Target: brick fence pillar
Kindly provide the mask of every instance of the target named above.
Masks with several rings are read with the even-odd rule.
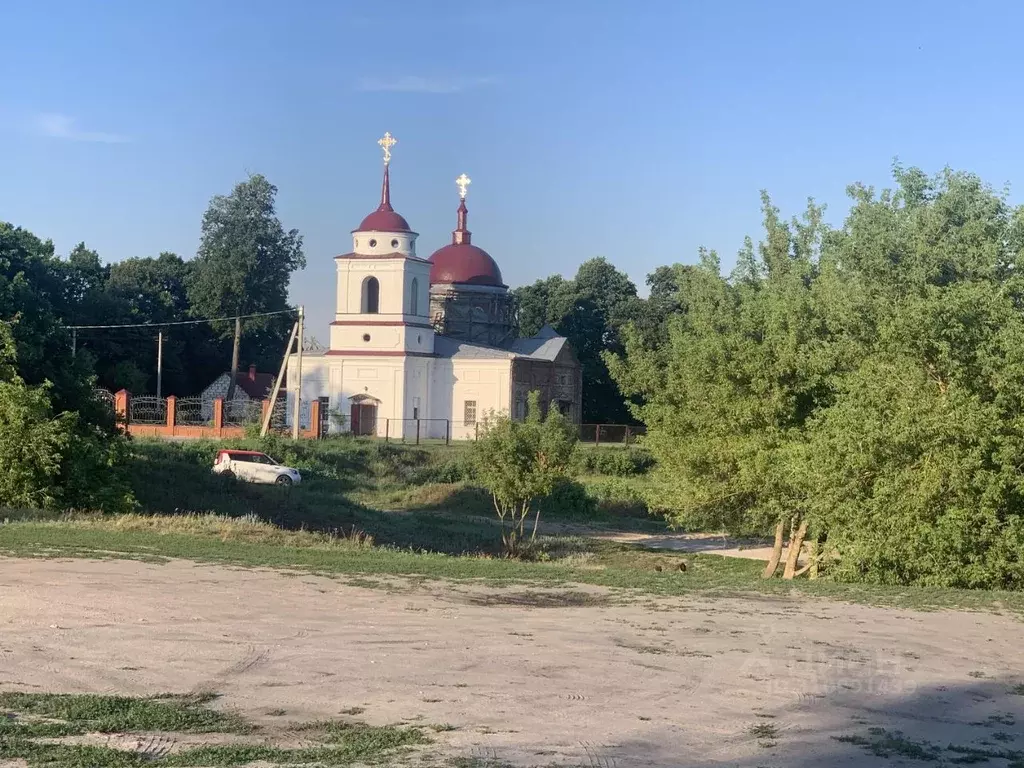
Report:
[[[114,394],[114,410],[116,419],[119,424],[126,425],[129,423],[130,406],[130,395],[127,390],[123,389]]]
[[[215,398],[213,401],[213,420],[212,424],[215,436],[220,439],[223,435],[223,409],[224,403],[223,398]]]
[[[168,436],[173,436],[176,418],[176,397],[172,395],[166,398],[166,428]]]
[[[312,438],[317,440],[321,438],[320,403],[318,399],[314,399],[311,403],[309,431]]]

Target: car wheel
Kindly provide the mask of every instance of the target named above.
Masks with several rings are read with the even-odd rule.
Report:
[[[289,486],[293,484],[291,478],[286,475],[280,475],[276,478],[275,483],[276,485],[285,486]]]
[[[234,474],[231,470],[227,470],[219,474],[223,477],[231,479],[232,479],[236,476]]]

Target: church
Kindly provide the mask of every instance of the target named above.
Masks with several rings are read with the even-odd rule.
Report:
[[[460,196],[452,241],[425,259],[416,254],[417,234],[391,204],[390,164],[395,139],[387,132],[378,143],[383,150],[383,180],[379,206],[352,231],[352,251],[336,256],[336,314],[330,328],[330,348],[303,352],[301,359],[301,401],[319,400],[321,413],[330,413],[329,431],[400,438],[472,438],[485,415],[504,412],[519,420],[525,418],[528,392],[537,390],[544,408],[556,407],[578,424],[581,416],[582,381],[579,363],[567,340],[546,325],[535,337],[521,338],[518,333],[515,304],[496,261],[471,239],[466,201],[469,178],[463,173],[456,181]],[[294,353],[289,360],[288,380],[293,382],[299,356]]]

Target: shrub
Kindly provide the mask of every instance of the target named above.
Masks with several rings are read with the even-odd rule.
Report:
[[[51,509],[74,506],[100,508],[110,511],[123,511],[131,506],[131,498],[119,472],[124,457],[122,440],[87,422],[76,412],[54,413],[50,395],[51,385],[29,386],[16,374],[14,346],[8,328],[0,323],[0,504]]]
[[[563,478],[556,482],[552,490],[541,502],[548,513],[556,514],[560,517],[586,519],[593,518],[597,512],[597,500],[588,493],[586,488],[580,482],[567,478]]]
[[[634,447],[612,447],[600,448],[596,447],[593,449],[576,451],[573,458],[573,470],[580,474],[597,474],[623,477],[644,474],[654,466],[654,457],[648,450]]]
[[[530,542],[535,540],[540,518],[540,501],[550,494],[557,483],[569,475],[571,458],[577,442],[576,431],[556,408],[550,409],[546,418],[541,418],[538,392],[530,392],[527,420],[519,423],[504,415],[485,419],[474,447],[474,454],[479,482],[491,493],[495,510],[502,528],[502,542],[506,556],[519,557],[525,541],[525,524],[531,512],[535,512]]]

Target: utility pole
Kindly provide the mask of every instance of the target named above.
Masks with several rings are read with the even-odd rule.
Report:
[[[304,307],[300,305],[298,309],[297,332],[297,353],[295,378],[295,395],[293,405],[293,416],[292,435],[293,439],[298,439],[300,430],[300,426],[299,422],[301,410],[301,395],[303,351],[304,337]]]
[[[162,398],[162,369],[163,347],[163,335],[162,331],[158,331],[157,369],[156,398]]]
[[[77,328],[72,326],[72,354],[73,358],[76,357],[77,347]]]
[[[279,393],[282,381],[289,366],[288,365],[293,343],[297,333],[298,327],[297,321],[293,326],[285,350],[278,376],[275,381],[271,394],[269,406],[262,422],[260,436],[265,437],[269,429],[274,409]]]

